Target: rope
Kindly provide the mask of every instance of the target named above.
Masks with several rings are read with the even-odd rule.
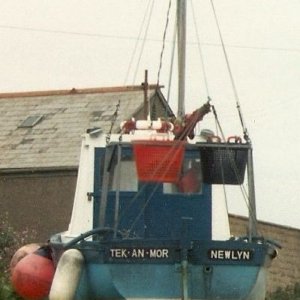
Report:
[[[171,0],[169,0],[168,10],[167,13],[167,17],[164,31],[163,38],[162,51],[161,49],[160,58],[159,67],[157,77],[157,86],[159,86],[160,75],[162,66],[162,62],[165,46],[166,39],[166,35],[168,27],[170,14],[171,2]]]
[[[230,80],[234,94],[235,99],[238,112],[240,120],[244,135],[245,140],[248,142],[250,141],[247,128],[246,127],[242,113],[238,94],[233,75],[230,65],[229,60],[225,46],[221,31],[220,26],[218,19],[213,1],[214,0],[210,0],[214,16],[220,39],[222,48],[226,63],[227,69],[229,74]]]

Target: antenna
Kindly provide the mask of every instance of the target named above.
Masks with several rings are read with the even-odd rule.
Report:
[[[185,115],[185,74],[186,52],[186,0],[177,0],[177,22],[178,42],[177,46],[178,48],[178,110],[177,114],[180,119]]]
[[[144,109],[143,107],[144,119],[146,120],[148,116],[148,113],[150,117],[150,100],[148,104],[148,70],[145,70],[145,76],[143,85],[144,89]]]

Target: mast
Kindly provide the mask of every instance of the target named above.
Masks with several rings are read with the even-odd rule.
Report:
[[[249,202],[249,228],[248,226],[249,242],[250,240],[251,242],[253,237],[257,236],[257,226],[256,209],[255,188],[254,178],[253,157],[253,152],[251,144],[248,150],[248,162],[247,166],[248,174],[248,182]]]
[[[185,73],[186,51],[186,0],[177,0],[177,22],[178,44],[177,43],[178,50],[178,109],[177,116],[180,118],[184,117],[185,113]]]
[[[185,71],[186,49],[186,0],[177,0],[177,30],[178,40],[177,44],[178,50],[178,106],[177,117],[182,119],[185,115]],[[181,250],[181,268],[182,300],[189,300],[189,289],[188,280],[189,282],[188,273],[188,265],[187,252],[186,245],[182,245],[183,247]]]

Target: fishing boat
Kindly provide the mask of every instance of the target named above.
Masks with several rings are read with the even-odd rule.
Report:
[[[236,136],[225,138],[222,134],[219,138],[210,130],[203,130],[198,134],[194,133],[195,126],[209,113],[215,113],[215,108],[209,101],[189,115],[184,115],[184,75],[185,49],[183,43],[180,47],[178,117],[152,120],[150,107],[146,119],[134,120],[123,120],[118,133],[107,133],[98,128],[89,129],[83,137],[77,183],[72,214],[68,230],[53,235],[44,250],[44,259],[53,261],[53,267],[46,275],[47,287],[40,288],[43,292],[47,290],[50,300],[115,299],[184,299],[261,300],[265,299],[268,268],[277,254],[276,244],[257,234],[252,146],[247,134],[242,138]],[[248,189],[249,227],[244,237],[231,237],[226,206],[223,198],[213,197],[213,185],[243,185],[246,178]],[[178,0],[178,42],[184,41],[185,0]],[[36,257],[42,254],[34,252]]]

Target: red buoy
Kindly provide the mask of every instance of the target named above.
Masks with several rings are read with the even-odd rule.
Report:
[[[50,249],[47,247],[42,247],[33,253],[29,254],[19,261],[13,270],[12,275],[12,284],[15,290],[20,296],[29,300],[38,300],[42,299],[48,295],[50,290],[55,271],[52,259],[51,260]]]

